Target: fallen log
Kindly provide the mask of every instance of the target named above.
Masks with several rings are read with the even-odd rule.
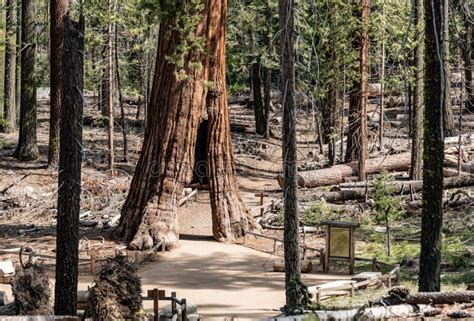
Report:
[[[409,304],[427,304],[431,305],[436,304],[446,304],[465,303],[474,302],[474,291],[458,291],[456,292],[420,292],[408,295],[405,301]]]
[[[364,188],[357,188],[346,190],[327,192],[316,192],[310,195],[303,196],[299,201],[314,201],[323,198],[328,202],[335,203],[353,200],[362,200],[366,198],[366,193],[371,191],[371,186],[367,190]],[[443,185],[444,189],[468,187],[474,185],[474,178],[473,174],[468,176],[459,176],[446,178]],[[394,195],[407,194],[411,191],[416,192],[421,192],[423,181],[411,181],[409,182],[395,182],[391,184],[395,189]]]
[[[357,176],[358,168],[358,163],[356,162],[337,165],[327,168],[302,172],[298,173],[298,183],[300,187],[312,188],[321,186],[338,184],[344,182],[346,177]],[[409,152],[395,155],[389,155],[366,160],[366,174],[374,174],[379,172],[383,169],[390,171],[405,171],[410,168],[411,158],[411,154]]]

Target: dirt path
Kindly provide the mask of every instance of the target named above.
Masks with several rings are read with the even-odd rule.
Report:
[[[179,297],[184,297],[190,302],[197,305],[205,320],[223,320],[227,317],[238,317],[238,319],[257,319],[279,315],[278,309],[284,305],[284,274],[272,272],[272,256],[238,245],[218,243],[203,237],[186,237],[180,241],[180,247],[174,251],[163,255],[157,262],[151,263],[141,269],[140,273],[145,290],[152,288],[165,289],[168,293],[175,290]],[[332,276],[317,274],[307,274],[303,276],[305,284],[314,285],[330,279],[341,279],[345,276]],[[151,309],[151,304],[147,303],[144,308]]]

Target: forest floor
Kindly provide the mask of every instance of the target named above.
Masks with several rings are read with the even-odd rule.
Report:
[[[241,319],[279,315],[278,309],[284,304],[284,274],[271,272],[273,260],[282,256],[282,244],[259,238],[247,237],[242,245],[220,244],[212,241],[212,223],[208,192],[201,190],[196,200],[191,200],[179,209],[181,241],[179,247],[174,252],[159,254],[158,261],[141,263],[139,272],[142,277],[144,290],[155,287],[169,291],[176,291],[178,295],[197,305],[205,320],[236,316]],[[46,168],[46,160],[48,137],[48,97],[40,97],[38,109],[38,143],[41,157],[32,162],[20,162],[11,156],[17,143],[17,133],[7,134],[0,133],[0,249],[30,247],[38,254],[54,255],[55,240],[57,172]],[[94,106],[94,101],[89,98],[85,114],[93,119],[92,126],[84,126],[84,143],[83,188],[81,210],[81,258],[88,259],[87,249],[100,248],[99,260],[112,255],[117,247],[123,249],[124,245],[109,238],[115,220],[126,197],[143,138],[143,124],[135,120],[136,107],[128,106],[126,112],[131,125],[129,131],[129,158],[127,163],[123,162],[122,149],[122,135],[117,128],[115,134],[117,162],[117,174],[112,178],[107,170],[107,132],[100,124],[102,118]],[[275,177],[281,171],[281,154],[280,123],[278,105],[272,116],[272,138],[266,140],[254,133],[253,109],[237,105],[231,105],[231,123],[246,127],[245,132],[233,132],[233,139],[238,180],[243,198],[250,209],[260,205],[260,197],[254,194],[264,192],[268,194],[263,202],[274,201],[274,216],[281,221],[281,190]],[[356,256],[378,259],[391,264],[409,262],[403,272],[404,284],[413,288],[416,283],[416,260],[419,249],[419,197],[407,203],[406,215],[393,225],[401,228],[395,230],[391,257],[386,256],[384,234],[371,218],[373,211],[367,204],[348,203],[337,205],[345,210],[328,211],[322,203],[302,204],[302,219],[306,222],[328,218],[355,221],[363,224],[356,234]],[[473,253],[472,228],[474,224],[473,207],[469,205],[446,212],[447,228],[443,231],[447,239],[443,275],[445,289],[463,289],[474,280],[469,255],[466,262],[465,253]],[[310,111],[298,110],[298,141],[299,165],[308,168],[323,168],[328,158],[320,154],[313,126],[313,116]],[[410,147],[405,128],[386,128],[384,148],[379,152],[372,143],[371,156],[405,151]],[[318,274],[319,267],[309,274],[303,274],[306,285],[314,285],[334,279],[344,279],[347,266],[341,264],[333,268],[334,275]],[[316,228],[316,233],[306,234],[302,242],[311,247],[324,248],[324,231]],[[327,302],[328,306],[355,306],[365,303],[368,297],[365,293],[357,299],[338,299]],[[92,281],[89,262],[82,262],[80,268],[80,286],[85,290]],[[283,239],[283,233],[276,223],[276,228],[263,230],[263,235]],[[54,260],[42,259],[50,275],[54,277]],[[9,259],[18,264],[18,255],[0,253],[0,260]],[[358,264],[356,268],[358,272],[370,269],[366,264]],[[309,215],[317,209],[319,214],[315,218]],[[394,120],[400,111],[391,111]],[[0,284],[0,291],[9,288]],[[151,304],[147,303],[144,308],[151,309]],[[255,210],[253,215],[258,216],[259,210]],[[329,190],[325,187],[316,190]],[[374,291],[374,296],[381,293]]]

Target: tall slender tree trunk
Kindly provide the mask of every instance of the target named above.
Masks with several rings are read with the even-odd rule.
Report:
[[[279,12],[281,36],[280,44],[283,118],[283,148],[282,152],[284,181],[284,239],[285,273],[286,306],[291,314],[299,312],[304,309],[305,305],[304,299],[305,295],[304,286],[301,281],[300,266],[299,243],[299,225],[297,195],[297,149],[296,126],[295,92],[294,55],[294,4],[293,0],[281,0],[279,3]]]
[[[114,117],[114,75],[113,68],[114,70],[113,55],[113,22],[109,20],[108,27],[107,36],[108,41],[107,46],[107,52],[108,64],[107,68],[108,74],[107,76],[108,80],[108,97],[107,101],[108,131],[108,168],[111,172],[111,175],[113,175],[114,165],[115,160],[114,145],[114,124],[115,126]],[[108,10],[110,17],[114,12],[114,4],[113,0],[108,0]]]
[[[177,203],[188,175],[192,172],[197,131],[205,105],[208,86],[202,81],[208,79],[209,58],[202,52],[195,52],[185,57],[184,66],[185,79],[177,78],[178,66],[164,58],[173,54],[183,41],[176,30],[176,19],[170,18],[160,24],[155,72],[147,114],[145,136],[142,150],[131,185],[129,194],[123,208],[120,223],[115,232],[115,236],[131,241],[130,249],[148,249],[161,240],[165,240],[165,248],[171,248],[177,245],[179,235],[178,228]],[[208,25],[209,17],[214,0],[207,0],[199,23],[194,33],[194,38],[207,38],[209,42],[208,30],[217,27]],[[199,70],[192,69],[195,62],[200,62],[202,66]]]
[[[360,94],[361,96],[358,102],[358,116],[360,124],[359,126],[358,141],[358,178],[360,182],[366,179],[365,170],[365,161],[368,156],[368,136],[367,117],[368,95],[369,69],[369,35],[368,37],[369,30],[369,0],[362,0],[362,19],[363,27],[361,39],[360,56],[360,76],[361,80],[360,87]]]
[[[50,0],[50,84],[50,125],[49,136],[48,159],[48,165],[53,166],[57,166],[59,159],[59,147],[61,99],[61,66],[63,39],[63,17],[68,11],[69,5],[68,0]]]
[[[84,54],[84,19],[81,15],[79,23],[72,23],[69,16],[65,16],[63,22],[63,40],[61,101],[60,140],[60,146],[58,188],[58,214],[56,248],[56,267],[55,300],[54,311],[56,315],[76,315],[77,309],[77,296],[79,253],[79,225],[81,182],[82,144],[83,94]]]
[[[442,49],[440,58],[439,53],[444,41],[442,23],[444,16],[442,8],[443,0],[424,1],[425,23],[425,53],[424,96],[425,102],[424,117],[423,185],[422,196],[422,222],[421,245],[419,279],[419,291],[427,292],[440,291],[441,236],[443,213],[442,209],[444,145],[442,121],[445,96],[443,90],[442,67],[444,60]]]
[[[213,0],[208,25],[213,27],[208,30],[208,38],[211,57],[209,68],[209,79],[215,86],[207,92],[208,128],[209,162],[208,168],[209,178],[209,188],[213,221],[213,235],[216,240],[224,242],[230,242],[243,235],[249,230],[255,228],[256,224],[251,214],[242,200],[236,180],[231,138],[230,131],[230,118],[227,103],[225,68],[225,61],[226,57],[225,44],[227,9],[227,0],[219,1]]]
[[[271,101],[271,81],[272,73],[271,69],[267,68],[265,70],[264,97],[264,112],[265,134],[265,138],[268,139],[270,138],[270,126],[269,119],[270,121]]]
[[[413,123],[412,146],[411,161],[410,178],[413,180],[421,180],[422,176],[423,146],[423,133],[424,93],[424,24],[423,26],[424,20],[424,0],[415,0],[416,31],[418,42],[415,53],[415,61],[416,67],[415,78],[415,89],[413,107]]]
[[[1,96],[0,103],[0,114],[3,114],[4,110],[4,106],[5,100],[4,98],[5,94],[5,80],[6,76],[5,63],[6,56],[5,47],[6,41],[8,37],[6,33],[6,12],[5,8],[7,0],[0,0],[0,42],[1,46],[0,55],[0,98]]]
[[[122,93],[121,82],[119,63],[118,50],[118,31],[117,24],[115,24],[114,41],[115,46],[114,47],[115,65],[117,90],[121,116],[120,122],[121,126],[121,130],[123,139],[123,153],[124,161],[128,163],[128,148],[127,129],[127,125],[125,117],[125,113]],[[137,109],[139,108],[140,102],[139,100],[138,103]]]
[[[4,110],[4,116],[7,122],[7,131],[14,131],[16,127],[16,103],[15,99],[16,93],[16,69],[17,23],[17,0],[7,0],[6,5],[6,22],[5,65]]]
[[[474,92],[472,76],[473,71],[472,66],[472,39],[474,30],[472,20],[472,14],[470,17],[469,14],[468,2],[467,0],[463,6],[464,33],[462,50],[464,69],[464,73],[466,93],[466,102],[465,106],[466,110],[472,113],[474,112]]]
[[[20,0],[16,0],[17,2],[17,29],[16,27],[17,34],[17,38],[16,71],[16,92],[15,97],[16,109],[15,107],[16,113],[16,122],[15,127],[19,126],[20,113],[21,107],[21,65],[22,31],[22,4]]]
[[[381,87],[381,96],[379,110],[379,125],[378,150],[381,151],[383,147],[384,123],[384,116],[385,94],[385,75],[386,61],[385,38],[385,24],[386,20],[384,3],[382,3],[382,20],[383,18],[382,27],[382,33],[381,56],[381,75],[380,79]]]
[[[35,71],[36,49],[36,18],[37,0],[22,0],[22,31],[21,70],[21,100],[20,123],[19,141],[14,155],[19,159],[25,161],[33,160],[38,157],[37,136],[36,128],[37,124],[36,105],[36,82]]]
[[[444,15],[443,22],[443,40],[444,62],[444,84],[445,94],[444,94],[446,98],[444,104],[444,132],[445,136],[450,136],[454,135],[454,127],[455,129],[453,111],[451,101],[451,74],[450,55],[450,51],[449,20],[449,0],[444,0],[443,7],[444,10],[443,15]]]
[[[359,51],[359,60],[358,79],[354,81],[352,88],[349,95],[349,112],[345,162],[356,161],[359,161],[359,179],[365,179],[364,167],[365,159],[367,156],[367,114],[368,92],[367,88],[368,84],[368,28],[366,24],[368,23],[368,4],[367,0],[352,0],[353,8],[353,17],[361,22],[361,26],[352,42],[352,49]]]
[[[257,62],[252,63],[252,82],[253,86],[252,87],[253,91],[254,109],[256,129],[256,133],[261,135],[265,134],[266,129],[265,122],[264,108],[262,98],[261,73],[261,69],[260,58],[257,58]]]

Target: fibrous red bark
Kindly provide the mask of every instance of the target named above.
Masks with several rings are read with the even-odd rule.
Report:
[[[241,198],[236,180],[230,131],[230,120],[227,102],[225,70],[225,26],[227,7],[227,0],[213,2],[212,12],[209,24],[211,30],[217,29],[207,35],[211,45],[210,49],[213,57],[210,62],[210,68],[209,79],[213,85],[212,89],[208,92],[207,103],[209,122],[208,129],[209,163],[208,169],[209,175],[209,186],[213,223],[213,234],[215,239],[221,241],[232,241],[236,238],[245,234],[246,230],[253,229],[256,225],[254,220]]]

